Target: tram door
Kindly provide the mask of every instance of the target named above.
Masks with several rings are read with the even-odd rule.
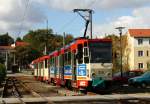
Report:
[[[82,44],[78,44],[77,47],[77,52],[76,56],[77,62],[78,64],[82,64],[83,62],[83,45]]]
[[[72,65],[72,80],[75,81],[76,79],[76,59],[75,52],[73,52],[71,53],[71,57],[72,63],[71,61]]]

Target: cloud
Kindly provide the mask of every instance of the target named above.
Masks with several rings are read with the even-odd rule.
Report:
[[[113,20],[106,21],[106,24],[94,24],[93,29],[94,27],[94,32],[95,34],[99,34],[112,33],[113,30],[114,32],[114,27],[118,26],[119,25],[124,25],[127,27],[148,27],[150,23],[149,19],[150,17],[148,13],[149,10],[150,12],[150,7],[146,7],[144,6],[149,5],[150,1],[150,0],[29,0],[29,6],[26,12],[24,20],[21,31],[23,32],[27,31],[37,24],[43,23],[48,16],[48,14],[46,14],[46,11],[53,9],[61,10],[66,11],[71,11],[76,8],[93,8],[97,10],[118,10],[126,8],[130,8],[134,9],[132,15],[126,16],[126,15],[118,17],[117,19]],[[0,0],[0,22],[1,26],[0,30],[0,34],[3,33],[10,32],[8,33],[13,34],[17,35],[20,29],[21,23],[27,3],[28,0]]]
[[[149,2],[150,4],[150,0],[38,0],[38,2],[43,3],[47,5],[51,8],[57,9],[61,10],[70,11],[76,8],[92,8],[102,10],[100,9],[107,10],[113,9],[126,8],[135,8],[144,6],[148,4]]]
[[[100,1],[98,2],[100,3],[96,3],[97,8],[112,9],[127,8],[136,8],[139,7],[137,8],[144,6],[148,3],[150,3],[150,1],[148,0],[102,0]]]
[[[150,7],[144,7],[142,8],[134,9],[131,16],[121,16],[119,17],[115,20],[111,20],[104,24],[94,24],[93,29],[94,27],[93,33],[94,31],[95,36],[104,36],[106,34],[114,34],[112,33],[118,34],[118,33],[117,29],[115,32],[115,27],[122,26],[126,27],[126,32],[128,28],[150,28],[150,15],[146,12],[149,11],[150,11]]]
[[[12,34],[17,34],[21,28],[22,31],[26,31],[30,29],[33,24],[42,22],[46,17],[43,11],[38,8],[38,7],[34,4],[38,2],[33,1],[29,1],[29,4],[27,10],[26,8],[27,4],[27,0],[1,0],[0,3],[0,14],[1,12],[0,21],[1,24],[0,33],[4,33],[8,32]],[[22,22],[23,21],[22,29],[21,26],[20,28]],[[15,35],[14,37],[16,37]]]

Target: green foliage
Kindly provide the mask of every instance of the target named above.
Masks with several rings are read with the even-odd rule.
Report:
[[[14,39],[12,37],[11,38],[7,32],[6,34],[0,35],[0,46],[8,46],[12,44],[13,42],[14,44]]]
[[[150,71],[150,60],[148,60],[147,65],[147,71]]]
[[[37,50],[39,51],[43,51],[44,49],[45,44],[48,44],[48,48],[49,46],[48,42],[52,40],[48,40],[54,37],[55,36],[51,33],[53,33],[51,29],[48,30],[48,31],[45,29],[40,29],[38,30],[34,30],[36,31],[31,30],[23,37],[23,41],[27,42],[33,47]]]
[[[53,33],[52,29],[46,30],[48,29],[40,29],[33,31],[34,30],[29,31],[23,38],[23,41],[27,42],[33,47],[40,52],[43,52],[44,50],[45,44],[47,47],[47,51],[49,52],[54,51],[54,50],[59,48],[62,47],[63,43],[63,37],[62,35],[54,34]],[[66,35],[65,42],[67,44],[71,41],[73,40],[73,36],[71,35]]]
[[[4,58],[5,60],[5,57],[3,53],[0,53],[0,63],[4,63],[5,62]]]
[[[49,53],[63,46],[63,36],[61,35],[53,34],[53,33],[52,29],[46,30],[48,29],[40,29],[36,30],[31,30],[23,37],[22,41],[25,42],[29,43],[29,45],[25,46],[20,46],[16,47],[16,56],[18,65],[25,69],[29,67],[28,66],[31,62],[32,61],[38,57],[42,56],[44,51],[45,45],[47,46],[47,53]],[[71,41],[73,40],[73,36],[69,35],[66,35],[66,39],[65,37],[66,42],[64,43],[68,44]],[[19,38],[18,40],[20,40]]]
[[[67,34],[65,38],[65,43],[68,44],[69,43],[74,39],[72,35],[71,34]]]
[[[2,64],[0,62],[0,83],[5,79],[6,75],[6,67]]]
[[[28,64],[30,64],[33,60],[42,55],[42,53],[41,53],[37,50],[32,47],[33,46],[27,45],[29,46],[24,46],[16,47],[16,56],[18,64],[24,68],[28,68]]]
[[[120,37],[116,36],[118,35],[113,34],[111,35],[109,35],[104,38],[111,39],[112,41],[112,53],[113,57],[112,55],[113,63],[113,72],[117,72],[120,71],[121,64],[120,63]]]
[[[23,40],[22,41],[21,37],[17,37],[16,41],[18,42],[22,42]]]

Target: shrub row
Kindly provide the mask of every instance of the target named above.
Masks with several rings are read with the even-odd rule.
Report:
[[[0,63],[0,83],[5,79],[6,75],[6,69],[5,65]]]

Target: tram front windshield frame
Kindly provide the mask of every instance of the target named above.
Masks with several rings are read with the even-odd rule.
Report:
[[[112,43],[111,42],[105,43],[107,42],[91,42],[93,43],[89,43],[90,58],[90,63],[111,63],[112,61]]]

